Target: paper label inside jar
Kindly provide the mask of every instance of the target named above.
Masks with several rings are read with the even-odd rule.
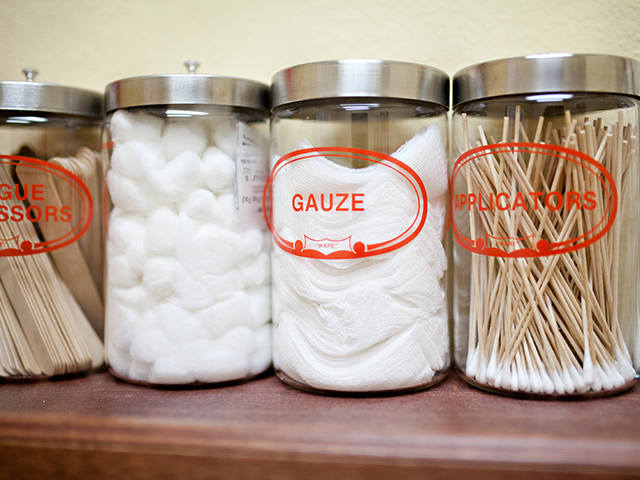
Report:
[[[0,155],[0,256],[20,256],[47,252],[64,247],[77,241],[88,229],[92,219],[93,207],[92,199],[88,188],[77,176],[57,165],[44,161],[27,157]]]
[[[262,198],[263,191],[268,174],[268,162],[266,148],[264,148],[264,141],[257,132],[241,122],[237,124],[236,137],[236,199],[240,224],[246,228],[255,228],[264,227],[264,220]]]
[[[291,254],[302,257],[322,259],[343,259],[369,257],[391,252],[411,242],[423,228],[427,215],[427,193],[421,178],[407,165],[391,156],[368,150],[336,147],[299,149],[285,155],[274,165],[266,187],[264,199],[267,222],[278,247]],[[359,164],[362,168],[344,166],[348,164]]]
[[[536,257],[561,254],[578,250],[596,242],[606,234],[615,220],[618,204],[618,192],[612,175],[600,162],[578,151],[558,146],[532,143],[512,142],[478,147],[465,152],[455,163],[451,177],[454,194],[451,198],[453,235],[459,245],[474,253],[496,257]]]

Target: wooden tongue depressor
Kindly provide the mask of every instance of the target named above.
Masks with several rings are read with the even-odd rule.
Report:
[[[99,182],[99,173],[100,158],[99,154],[86,147],[82,147],[76,152],[75,157],[54,157],[49,159],[49,163],[57,165],[73,173],[80,178],[88,189],[96,207],[96,202],[100,202],[102,197]],[[103,287],[103,258],[101,218],[99,215],[94,215],[89,230],[78,240],[78,244],[93,278],[96,288],[101,294]],[[82,200],[63,178],[52,176],[62,204],[70,206],[74,212],[79,211],[82,207]]]
[[[31,255],[9,257],[5,259],[9,266],[10,274],[6,273],[1,277],[5,288],[23,328],[26,332],[27,328],[23,322],[25,318],[29,324],[29,314],[33,318],[52,360],[54,368],[54,376],[66,373],[73,368],[73,360],[69,345],[65,341],[64,331],[60,327],[57,320],[59,314],[52,309],[49,297],[51,293],[51,285],[44,284],[40,278],[35,258]],[[25,232],[23,225],[16,223],[9,225],[5,222],[0,227],[4,238],[10,238],[27,239],[31,241],[37,240],[33,227]],[[49,256],[46,260],[50,263]]]
[[[0,320],[0,376],[15,376],[26,375],[19,359],[19,355],[16,349],[16,345],[12,342],[4,314],[2,310]]]
[[[15,347],[18,356],[24,368],[21,374],[29,376],[39,375],[43,374],[23,332],[6,292],[0,283],[0,315],[5,327],[2,333],[3,336],[6,335],[6,339],[12,342]]]
[[[60,285],[64,297],[67,299],[72,318],[76,323],[91,359],[91,368],[98,368],[104,361],[104,350],[102,342],[95,330],[91,326],[80,307],[78,303],[65,283],[61,281]]]
[[[8,258],[0,257],[0,279],[4,287],[19,320],[23,331],[35,358],[40,368],[45,375],[51,376],[59,372],[60,367],[54,359],[54,355],[52,349],[51,341],[46,338],[43,324],[37,321],[30,308],[30,303],[25,296],[24,292],[18,281]]]
[[[39,367],[34,369],[50,376],[86,370],[101,360],[101,349],[96,347],[96,335],[80,308],[69,302],[70,294],[65,291],[63,282],[54,267],[48,254],[44,253],[31,255],[0,257],[0,278],[15,312],[25,337]],[[29,221],[23,222],[0,222],[0,233],[5,242],[14,243],[10,248],[18,248],[25,240],[37,245],[39,241],[34,227]],[[0,165],[0,182],[11,184],[11,179],[4,165]],[[22,206],[19,202],[10,199],[0,201],[5,207]],[[29,363],[27,353],[24,358],[23,363]]]
[[[104,310],[101,297],[95,285],[88,266],[77,242],[74,242],[62,248],[53,250],[50,253],[61,276],[98,334],[102,337],[103,331]],[[54,207],[56,212],[61,212],[63,205],[52,175],[45,171],[26,166],[21,163],[16,168],[16,173],[22,185],[44,185],[43,195],[39,196],[42,200],[29,199],[30,205],[39,207],[44,218],[47,207]],[[72,230],[69,222],[45,218],[38,223],[45,241],[51,241],[69,234]],[[67,183],[66,188],[71,191],[72,186]]]
[[[60,335],[62,343],[60,347],[68,356],[65,366],[65,373],[69,373],[86,370],[90,367],[91,362],[88,351],[74,321],[68,304],[62,293],[60,286],[62,282],[54,269],[50,259],[44,255],[33,255],[25,259],[25,266],[28,265],[27,271],[33,281],[32,289],[37,295],[37,300],[41,301],[43,306],[50,315],[48,325],[53,326]]]
[[[11,321],[12,308],[6,297],[7,296],[0,284],[0,291],[5,295],[0,295],[0,367],[0,376],[21,376],[26,374],[25,370],[20,359],[16,344],[13,341],[8,325]]]

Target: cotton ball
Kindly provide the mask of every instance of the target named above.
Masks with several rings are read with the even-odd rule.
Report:
[[[232,329],[216,340],[215,339],[216,350],[224,350],[242,353],[243,354],[249,354],[254,348],[254,333],[252,329],[244,325],[240,325]]]
[[[194,153],[198,156],[202,154],[207,144],[207,140],[204,123],[200,122],[197,123],[191,121],[187,122],[174,122],[169,124],[165,127],[162,140],[168,160],[174,159],[187,151]]]
[[[132,140],[140,140],[153,142],[160,140],[164,123],[163,119],[150,115],[142,113],[134,113],[123,110],[117,110],[113,115],[110,122],[110,130],[112,135],[112,139],[116,144],[128,142]]]
[[[149,182],[162,198],[168,201],[175,202],[185,198],[200,182],[202,163],[197,153],[190,151],[185,151],[170,161],[161,169],[150,171],[148,176]]]
[[[148,258],[145,250],[144,245],[143,239],[139,238],[134,240],[126,251],[125,255],[131,269],[136,273],[140,275],[142,274],[144,265]]]
[[[233,159],[237,158],[236,157],[237,131],[237,123],[232,121],[223,124],[215,130],[213,138],[217,147],[223,151],[227,155]]]
[[[233,189],[235,185],[236,175],[236,163],[226,154],[221,149],[214,147],[210,147],[205,150],[203,157],[203,173],[208,187],[215,193],[217,193]]]
[[[195,236],[197,232],[204,224],[201,220],[195,219],[183,212],[178,213],[179,220],[178,231],[176,235],[176,244],[181,244],[189,241]]]
[[[222,216],[223,220],[221,225],[232,230],[237,230],[239,222],[238,214],[238,210],[235,193],[223,193],[216,196],[216,198],[222,210]]]
[[[199,340],[194,342],[176,345],[172,352],[172,356],[180,367],[193,374],[199,382],[216,383],[234,380],[246,377],[250,366],[248,356],[244,351],[222,350],[218,347],[218,342],[207,340]]]
[[[134,337],[143,335],[147,332],[153,330],[157,330],[156,325],[156,318],[151,309],[141,314],[138,319],[134,327]]]
[[[150,170],[161,168],[165,163],[164,151],[159,143],[155,143],[138,140],[132,140],[124,144],[116,144],[111,155],[110,168],[119,175],[139,180],[144,178]]]
[[[179,265],[175,259],[168,257],[152,257],[144,264],[142,279],[143,283],[148,290],[150,292],[161,297],[171,294],[173,290],[172,282],[173,274]]]
[[[254,341],[254,345],[255,347],[250,357],[250,364],[249,375],[256,375],[266,370],[271,365],[272,359],[272,326],[270,323],[264,325],[255,332]]]
[[[271,269],[270,268],[270,254],[265,251],[261,251],[258,255],[245,262],[239,267],[242,275],[243,281],[246,286],[250,286],[261,285],[269,281]]]
[[[114,300],[119,301],[128,307],[138,312],[145,312],[155,307],[160,301],[160,297],[150,292],[142,283],[133,287],[125,288],[109,287],[109,290]]]
[[[119,350],[125,351],[129,351],[134,335],[135,325],[139,316],[138,313],[124,305],[123,303],[110,299],[108,303],[108,309],[106,313],[107,323],[109,331],[109,343]]]
[[[212,223],[222,223],[223,219],[223,213],[222,208],[219,204],[213,193],[205,189],[195,189],[184,201],[179,204],[180,208],[180,212],[192,218],[203,222]]]
[[[137,333],[132,342],[130,351],[133,358],[139,360],[146,362],[154,362],[159,358],[167,355],[173,346],[173,342],[166,337],[159,329],[148,329],[141,332]]]
[[[178,344],[172,349],[171,358],[175,359],[178,364],[182,368],[189,372],[194,372],[198,367],[198,366],[207,362],[207,357],[216,349],[215,344],[213,341],[206,339],[202,339],[191,342]]]
[[[138,181],[118,175],[114,170],[110,170],[107,174],[106,179],[109,192],[113,204],[124,211],[129,212],[145,212],[164,203],[162,197],[157,194],[156,191],[143,181]]]
[[[186,343],[208,338],[210,335],[195,316],[189,311],[169,303],[164,303],[154,309],[153,314],[156,320],[155,326],[176,344]]]
[[[174,293],[170,298],[171,302],[183,308],[191,310],[196,310],[208,307],[215,302],[218,292],[207,287],[202,282],[195,279],[188,270],[181,266],[173,272],[172,283]]]
[[[250,299],[249,295],[245,291],[241,290],[236,292],[228,298],[221,300],[206,308],[195,312],[195,316],[203,326],[209,331],[212,338],[216,338],[220,337],[237,325],[252,325],[252,313]]]
[[[133,270],[129,264],[125,255],[119,255],[115,256],[111,256],[108,260],[107,265],[108,263],[108,285],[116,287],[130,287],[139,284],[141,280],[140,274]]]
[[[224,193],[216,196],[216,197],[223,210],[225,216],[237,216],[238,211],[236,203],[236,197],[235,193]]]
[[[229,297],[243,288],[242,278],[239,271],[237,269],[233,269],[221,275],[204,275],[200,277],[200,279],[205,288],[210,292],[214,292],[214,298],[218,301]]]
[[[196,377],[178,364],[174,358],[164,357],[155,361],[152,368],[149,377],[149,382],[157,384],[164,384],[168,385],[177,384],[188,384],[196,381]]]
[[[251,321],[250,325],[254,328],[260,327],[271,319],[271,289],[269,285],[263,285],[261,286],[253,287],[246,290],[249,298],[249,302],[251,313]]]
[[[111,369],[115,374],[123,377],[127,377],[129,372],[130,366],[133,360],[128,351],[124,351],[117,348],[112,344],[108,344],[106,350],[106,361]]]
[[[128,376],[131,380],[138,381],[146,382],[148,381],[152,365],[151,363],[138,360],[133,360],[133,361],[129,370]]]
[[[126,213],[117,208],[114,208],[110,217],[108,232],[107,248],[109,256],[124,254],[135,241],[144,238],[146,226],[146,219],[139,215]]]
[[[189,244],[177,244],[176,249],[176,255],[179,262],[190,272],[195,276],[209,274],[220,275],[230,270],[242,259],[247,256],[256,256],[262,248],[262,235],[259,229],[248,230],[240,233],[233,232],[216,224],[204,224]]]
[[[160,207],[150,215],[144,238],[144,243],[145,251],[150,255],[174,255],[177,236],[180,226],[180,219],[169,207]]]
[[[249,357],[245,354],[234,351],[225,350],[223,351],[215,351],[211,353],[201,362],[194,365],[193,371],[199,381],[209,383],[218,383],[241,379],[247,377],[250,366]]]

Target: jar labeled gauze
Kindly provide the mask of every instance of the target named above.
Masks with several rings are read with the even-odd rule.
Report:
[[[456,363],[467,380],[479,387],[512,394],[539,396],[574,396],[611,394],[631,386],[640,357],[638,296],[639,178],[638,163],[639,63],[629,59],[600,55],[547,54],[489,62],[464,69],[455,76],[453,129],[455,154],[451,176],[455,270],[454,306]]]
[[[448,368],[449,346],[445,288],[446,253],[443,245],[446,223],[448,176],[445,144],[448,79],[442,72],[421,65],[369,60],[345,60],[296,66],[275,75],[272,88],[271,175],[265,197],[274,243],[272,255],[274,290],[274,363],[278,376],[287,383],[307,390],[335,392],[375,392],[406,391],[426,387],[441,379]]]
[[[154,384],[216,383],[252,377],[268,369],[271,361],[270,286],[269,238],[262,212],[262,193],[268,173],[267,151],[268,87],[241,79],[203,75],[189,74],[127,78],[107,87],[107,127],[104,138],[111,159],[106,180],[113,207],[109,215],[107,242],[107,361],[113,374],[128,380]]]

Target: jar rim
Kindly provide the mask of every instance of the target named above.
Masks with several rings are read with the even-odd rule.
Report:
[[[126,78],[108,84],[105,91],[105,112],[110,112],[117,109],[133,107],[161,105],[207,105],[241,107],[269,111],[269,90],[267,85],[247,79],[217,75],[190,74],[150,75]]]
[[[103,117],[102,108],[103,97],[101,93],[74,87],[63,86],[58,84],[27,81],[0,81],[0,110],[11,111],[22,111],[65,114],[99,119]]]
[[[386,98],[413,100],[436,103],[449,109],[449,76],[443,71],[436,68],[415,63],[369,59],[344,59],[300,64],[277,72],[272,78],[271,95],[272,100],[271,105],[272,110],[282,105],[303,101],[332,98],[355,97]]]
[[[545,53],[490,61],[469,66],[457,72],[453,78],[452,95],[453,99],[452,104],[454,108],[463,103],[476,100],[511,95],[545,93],[594,93],[619,94],[640,97],[640,61],[626,57],[600,54]]]

